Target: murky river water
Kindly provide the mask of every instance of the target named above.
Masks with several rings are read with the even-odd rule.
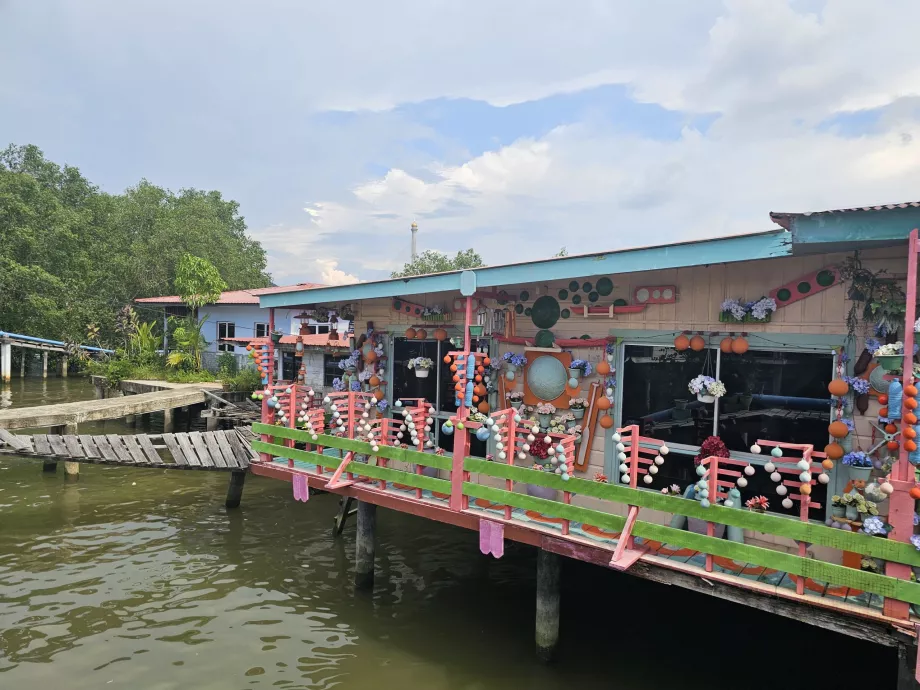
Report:
[[[766,688],[830,687],[835,674],[851,686],[894,687],[895,656],[887,650],[753,610],[571,561],[565,561],[561,642],[558,662],[545,667],[533,655],[535,550],[511,545],[501,561],[481,556],[475,533],[379,509],[378,517],[377,578],[373,593],[356,593],[351,586],[354,522],[339,539],[330,535],[338,498],[323,494],[304,504],[292,500],[290,484],[249,477],[239,511],[223,509],[227,475],[84,466],[79,483],[64,483],[63,474],[43,474],[37,461],[0,455],[0,688],[55,689],[113,688],[152,689],[306,688],[468,690],[624,688],[628,690],[729,687]],[[93,390],[84,380],[15,381],[3,403],[17,405],[89,398]],[[127,430],[118,422],[105,423],[107,434]]]

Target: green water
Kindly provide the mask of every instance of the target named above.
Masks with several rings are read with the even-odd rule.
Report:
[[[561,639],[558,662],[545,667],[533,655],[535,550],[511,544],[501,561],[480,555],[476,533],[380,509],[378,513],[377,578],[373,593],[356,593],[351,586],[354,522],[338,540],[330,535],[338,498],[328,495],[315,496],[306,504],[293,501],[290,484],[249,477],[240,510],[223,509],[227,475],[84,466],[79,483],[64,483],[63,474],[45,475],[35,460],[0,455],[0,688],[50,689],[305,688],[473,690],[625,688],[639,690],[712,687],[781,688],[827,687],[835,674],[854,687],[894,688],[895,656],[888,650],[761,612],[572,561],[565,561]],[[80,399],[93,395],[84,380],[15,381],[5,401],[14,405]],[[120,422],[106,422],[107,434],[124,428]]]

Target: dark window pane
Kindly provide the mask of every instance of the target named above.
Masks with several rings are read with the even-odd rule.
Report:
[[[254,338],[261,338],[268,337],[268,324],[264,323],[256,323],[254,327]]]
[[[333,379],[340,378],[344,372],[338,367],[338,363],[343,360],[348,358],[348,354],[336,355],[326,354],[324,357],[324,368],[323,383],[324,387],[331,389]]]
[[[670,442],[699,446],[713,431],[713,405],[700,404],[686,387],[691,379],[704,372],[708,356],[709,364],[705,373],[713,377],[715,373],[716,352],[711,350],[698,352],[691,350],[680,352],[671,347],[627,345],[625,349],[624,373],[621,382],[623,388],[622,415],[623,426],[638,424],[642,435]]]

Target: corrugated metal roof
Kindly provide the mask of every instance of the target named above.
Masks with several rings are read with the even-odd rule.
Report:
[[[299,339],[303,339],[304,346],[322,348],[328,347],[348,349],[348,337],[337,340],[329,340],[328,334],[308,334],[303,336],[293,335],[283,335],[279,344],[288,345],[295,345]],[[259,343],[268,342],[268,338],[231,337],[233,338],[223,338],[219,341],[224,342],[240,344]]]
[[[770,212],[770,217],[774,222],[788,230],[792,218],[799,217],[805,217],[824,214],[832,214],[856,212],[864,212],[881,211],[911,208],[920,208],[920,201],[906,202],[894,204],[886,204],[870,206],[807,212],[794,213],[788,212]]]
[[[323,284],[311,283],[300,283],[295,285],[279,286],[242,290],[227,291],[223,292],[215,304],[222,305],[259,304],[259,296],[292,291],[297,291],[325,287]],[[183,302],[180,296],[163,296],[134,299],[136,303],[157,304],[182,304]]]

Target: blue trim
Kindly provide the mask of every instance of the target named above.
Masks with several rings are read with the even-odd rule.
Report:
[[[36,337],[2,331],[0,331],[0,338],[5,339],[10,339],[33,343],[44,344],[55,346],[66,347],[67,343],[60,341],[52,340]],[[76,345],[77,348],[92,352],[99,352],[109,354],[114,354],[114,350],[85,345]]]
[[[881,241],[906,241],[911,230],[920,226],[920,208],[905,208],[880,211],[856,211],[841,213],[823,213],[792,216],[790,225],[794,244],[851,243]]]
[[[566,257],[502,266],[480,268],[473,270],[478,288],[491,287],[606,275],[783,257],[792,255],[792,236],[786,230],[773,230],[762,233],[570,257]],[[261,307],[284,307],[318,303],[342,302],[461,290],[461,272],[447,273],[341,286],[263,295],[259,297]]]

